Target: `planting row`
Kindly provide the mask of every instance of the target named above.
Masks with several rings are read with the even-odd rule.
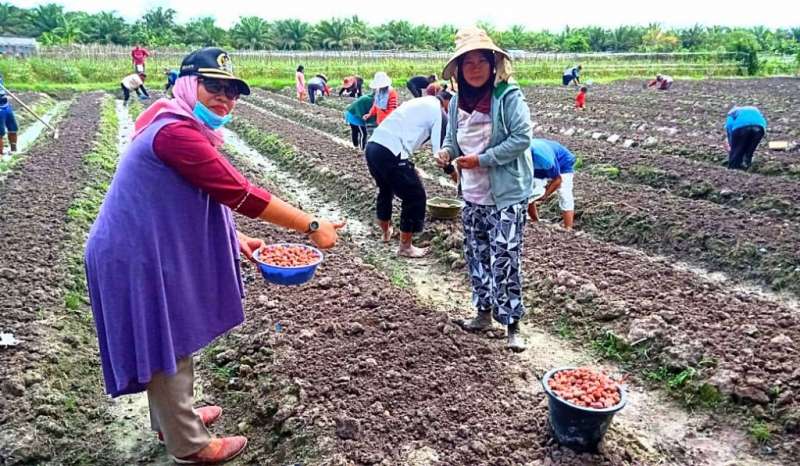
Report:
[[[782,331],[782,327],[793,322],[795,312],[780,305],[708,282],[691,273],[677,270],[666,261],[660,261],[570,233],[536,225],[527,234],[524,259],[532,321],[552,327],[563,325],[565,319],[578,330],[594,339],[610,338],[613,348],[637,354],[630,344],[645,345],[649,352],[650,361],[637,361],[644,367],[664,370],[663,375],[688,371],[693,374],[691,390],[701,391],[705,383],[711,387],[703,399],[712,404],[728,398],[745,403],[774,403],[780,395],[773,386],[776,379],[784,389],[780,419],[791,434],[793,409],[797,407],[796,390],[800,383],[792,363],[768,366],[768,360],[790,361],[799,357],[791,348],[779,345],[783,341],[795,341],[800,335]],[[313,165],[323,171],[343,155],[341,146],[306,130],[304,140],[296,140],[299,150],[292,157],[314,157]],[[461,233],[457,223],[435,225],[433,229],[439,233],[433,244],[443,257],[459,253]],[[288,142],[303,130],[288,122],[260,113],[252,113],[245,118],[257,127],[283,135]],[[339,196],[344,191],[357,188],[358,180],[351,178],[341,182],[335,188],[323,179],[318,181],[330,195],[347,204],[355,199],[351,196]],[[364,220],[370,221],[369,197],[364,197],[357,206]],[[741,349],[742,341],[752,342],[749,359],[738,358],[734,349]],[[565,252],[556,256],[552,255],[551,244],[564,244]],[[727,374],[740,377],[733,381],[717,380]],[[739,320],[742,315],[748,315],[748,326]],[[244,134],[246,139],[252,139],[255,134]]]
[[[0,367],[0,445],[0,462],[11,464],[82,462],[100,464],[109,460],[103,456],[112,446],[105,430],[96,431],[107,405],[103,395],[91,319],[83,303],[81,245],[84,225],[77,229],[72,226],[81,221],[80,210],[93,191],[84,157],[96,157],[101,144],[115,144],[115,128],[105,129],[105,140],[98,136],[102,93],[91,93],[77,97],[57,126],[61,136],[58,141],[47,135],[26,154],[17,170],[12,171],[0,191],[0,234],[4,244],[0,252],[0,313],[3,317],[2,331],[13,333],[18,342],[17,346],[2,349],[4,362]],[[79,436],[75,432],[92,432],[92,436]]]
[[[796,294],[800,290],[797,279],[800,260],[797,252],[800,245],[800,232],[793,223],[776,221],[765,215],[743,215],[741,211],[698,200],[687,199],[662,193],[645,187],[623,185],[579,172],[575,190],[580,200],[578,211],[579,227],[607,240],[626,245],[634,245],[657,253],[670,255],[691,263],[726,271],[736,280],[756,280],[776,289],[786,289]],[[270,131],[298,147],[309,147],[309,140],[326,139],[288,121]],[[338,164],[338,170],[350,177],[360,172],[360,183],[364,183],[369,191],[373,184],[364,164],[357,170],[344,157],[318,153],[319,143],[313,143],[314,153],[334,159],[327,163]],[[426,183],[432,195],[447,195],[448,190],[434,183]]]
[[[768,178],[687,160],[681,157],[661,154],[639,148],[627,148],[610,145],[603,140],[542,133],[537,131],[534,137],[545,137],[558,139],[582,158],[584,167],[596,173],[630,184],[644,184],[656,188],[663,188],[678,196],[705,200],[771,216],[781,221],[795,219],[800,211],[793,201],[800,198],[800,187],[795,181],[778,177]],[[319,110],[309,114],[307,110],[320,107],[292,100],[275,93],[262,92],[252,101],[293,120],[339,137],[346,125],[338,113]],[[431,173],[439,173],[427,150],[414,160]],[[599,165],[594,171],[592,165]]]

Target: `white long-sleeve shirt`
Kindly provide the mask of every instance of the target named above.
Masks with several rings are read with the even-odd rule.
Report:
[[[375,130],[369,141],[380,144],[403,159],[407,159],[429,139],[430,139],[434,155],[440,150],[443,131],[443,112],[440,101],[436,96],[426,96],[405,102],[392,112]]]

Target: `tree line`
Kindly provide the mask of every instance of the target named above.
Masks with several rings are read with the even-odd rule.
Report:
[[[357,16],[331,19],[310,23],[295,19],[268,20],[255,16],[242,17],[228,30],[218,27],[213,17],[199,17],[183,24],[176,23],[176,10],[160,7],[150,9],[137,21],[129,23],[116,13],[106,11],[93,14],[82,12],[65,12],[62,5],[48,4],[26,9],[0,2],[0,35],[34,37],[43,45],[100,44],[163,46],[208,46],[213,45],[243,49],[319,50],[452,50],[456,29],[452,24],[435,27],[413,24],[405,20],[392,21],[376,26],[369,25]],[[499,30],[489,24],[479,24],[503,48],[548,52],[644,52],[723,51],[743,52],[754,56],[758,52],[800,55],[800,27],[773,30],[765,27],[738,28],[696,25],[688,28],[665,28],[658,24],[643,26],[621,26],[613,29],[598,27],[567,28],[559,32],[529,30],[522,24]]]

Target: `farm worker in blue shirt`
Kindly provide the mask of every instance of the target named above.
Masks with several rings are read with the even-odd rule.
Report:
[[[725,125],[726,135],[726,147],[729,151],[728,168],[746,170],[750,168],[754,152],[765,134],[767,123],[763,115],[755,106],[735,106],[728,112]]]
[[[544,139],[533,139],[530,147],[534,166],[534,196],[528,206],[528,212],[532,221],[538,221],[538,214],[536,205],[547,201],[553,193],[557,192],[559,199],[559,205],[566,230],[572,229],[574,218],[574,201],[573,188],[574,166],[577,158],[565,147],[556,141]],[[537,185],[541,191],[543,185],[544,193],[537,198]]]
[[[580,85],[580,74],[582,67],[579,63],[578,65],[566,69],[563,74],[562,82],[565,87],[574,81],[575,85]]]
[[[165,86],[165,92],[171,95],[170,92],[175,83],[179,76],[178,71],[173,69],[165,68],[165,75],[167,78],[167,82]]]
[[[0,156],[3,156],[3,140],[7,129],[10,148],[11,153],[17,151],[17,138],[18,126],[13,109],[7,95],[2,74],[0,74]]]

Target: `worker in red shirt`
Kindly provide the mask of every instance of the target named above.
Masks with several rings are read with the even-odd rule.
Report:
[[[580,109],[585,110],[586,96],[588,89],[586,86],[582,86],[579,92],[576,96],[575,101],[575,105],[576,109]]]
[[[134,72],[141,74],[145,73],[145,61],[148,56],[149,58],[149,53],[146,49],[141,47],[140,44],[136,44],[134,49],[131,52],[132,61],[134,68]]]
[[[665,91],[670,89],[674,82],[672,77],[670,76],[658,74],[655,80],[649,82],[647,87],[654,87],[658,90],[663,90]]]

